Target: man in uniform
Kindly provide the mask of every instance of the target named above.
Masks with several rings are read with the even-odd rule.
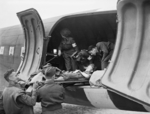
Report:
[[[101,53],[102,51],[102,54],[101,65],[103,71],[106,67],[107,68],[108,65],[110,60],[113,53],[114,48],[114,44],[110,42],[99,42],[96,44],[97,50]]]
[[[89,52],[93,57],[93,61],[94,59],[97,61],[97,62],[96,63],[100,63],[98,61],[100,61],[101,65],[101,69],[100,69],[99,68],[95,70],[104,70],[106,68],[107,68],[108,65],[112,55],[113,54],[114,44],[110,42],[98,42],[96,45],[96,47],[90,47]],[[95,59],[96,58],[97,58],[96,56],[98,56],[98,58],[99,59]],[[95,65],[97,66],[99,64]]]
[[[88,51],[91,56],[91,60],[93,63],[95,67],[94,66],[94,71],[97,70],[101,70],[101,64],[102,54],[98,51],[96,47],[92,45],[90,45],[88,49]]]
[[[75,58],[78,64],[79,70],[72,71],[68,72],[67,70],[67,72],[63,72],[60,77],[55,80],[82,80],[89,79],[93,71],[94,67],[94,65],[89,57],[89,54],[87,50],[83,49],[84,50],[81,50]]]
[[[49,66],[51,67],[47,67],[44,72],[46,80],[44,86],[43,85],[40,89],[39,87],[38,94],[38,100],[36,101],[41,102],[42,110],[42,114],[52,114],[59,110],[59,112],[62,107],[61,103],[63,102],[64,98],[64,92],[65,92],[63,87],[60,85],[54,82],[56,71],[56,67]]]
[[[5,80],[9,83],[8,87],[6,87],[3,91],[2,95],[3,101],[3,107],[6,114],[34,114],[33,109],[33,107],[36,103],[37,96],[36,93],[38,86],[38,84],[34,83],[33,85],[33,89],[32,94],[31,96],[27,95],[25,91],[24,91],[19,83],[21,83],[21,79],[17,78],[17,73],[12,69],[10,70],[8,70],[4,75]]]
[[[60,33],[62,37],[62,40],[59,46],[58,53],[59,56],[62,54],[65,61],[66,70],[68,71],[72,71],[76,70],[77,66],[75,61],[72,57],[73,54],[77,51],[78,51],[78,47],[77,47],[76,43],[72,37],[70,36],[71,34],[70,30],[66,29],[63,29]]]

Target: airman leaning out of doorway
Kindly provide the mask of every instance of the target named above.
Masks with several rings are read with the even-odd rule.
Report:
[[[114,48],[114,44],[110,42],[98,42],[95,47],[93,47],[89,48],[89,52],[93,57],[94,59],[95,57],[98,58],[93,61],[97,60],[95,61],[97,61],[96,63],[98,66],[101,65],[101,69],[96,69],[96,71],[92,74],[90,79],[89,82],[91,86],[101,86],[101,80],[106,71],[108,65],[110,60],[113,53]]]
[[[113,53],[114,48],[114,44],[110,42],[98,42],[95,47],[89,50],[89,53],[94,56],[99,55],[97,54],[101,55],[100,59],[101,57],[101,70],[105,70],[103,69],[107,68],[108,65],[110,60]]]
[[[102,52],[102,56],[101,65],[103,71],[106,67],[107,68],[108,65],[113,53],[114,48],[114,44],[110,42],[98,42],[96,45],[98,51],[101,52]]]

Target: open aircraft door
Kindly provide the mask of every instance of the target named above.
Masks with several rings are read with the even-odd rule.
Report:
[[[112,59],[108,67],[106,72],[103,77],[101,81],[106,87],[112,91],[117,93],[137,102],[149,107],[150,105],[150,1],[148,0],[120,0],[117,5],[118,21],[118,28],[117,39],[115,48]]]
[[[17,13],[18,18],[19,18],[23,28],[25,37],[25,55],[21,64],[18,70],[22,75],[21,74],[21,78],[26,79],[27,79],[29,75],[39,69],[40,65],[42,65],[44,61],[44,57],[41,55],[45,55],[46,49],[45,43],[46,43],[44,39],[45,39],[45,32],[43,24],[41,19],[38,13],[35,9],[30,9]]]

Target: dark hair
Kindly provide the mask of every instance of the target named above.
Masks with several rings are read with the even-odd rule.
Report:
[[[6,72],[4,75],[5,80],[8,81],[9,81],[9,77],[10,75],[14,70],[15,69],[10,69],[7,71]]]
[[[69,29],[65,28],[66,29],[61,30],[60,34],[63,36],[68,37],[71,35],[71,31]]]
[[[91,44],[88,48],[88,51],[90,51],[94,48],[96,47],[92,45]]]
[[[45,70],[45,76],[51,78],[54,74],[55,76],[56,70],[56,68],[51,66],[52,67],[47,67]]]
[[[81,62],[82,63],[87,62],[89,55],[88,51],[84,49],[82,50],[78,53],[78,55],[76,59],[77,62]]]
[[[81,56],[85,58],[88,58],[89,56],[89,54],[87,50],[84,49],[80,51]]]

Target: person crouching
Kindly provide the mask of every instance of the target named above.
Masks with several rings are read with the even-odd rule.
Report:
[[[64,88],[60,85],[54,82],[55,75],[56,71],[56,68],[51,66],[51,67],[46,68],[45,71],[45,76],[46,80],[44,86],[43,85],[40,89],[39,87],[38,94],[38,102],[41,102],[42,112],[42,114],[52,114],[56,111],[62,108],[61,102],[62,103],[64,99]]]
[[[3,91],[2,95],[3,103],[3,107],[6,114],[34,114],[33,109],[33,107],[36,103],[37,96],[36,93],[38,86],[37,82],[36,84],[35,82],[33,85],[32,95],[31,96],[27,95],[25,91],[22,88],[20,84],[21,78],[20,80],[17,76],[17,73],[12,69],[11,69],[7,71],[4,75],[5,80],[9,83],[8,87],[6,87]]]

